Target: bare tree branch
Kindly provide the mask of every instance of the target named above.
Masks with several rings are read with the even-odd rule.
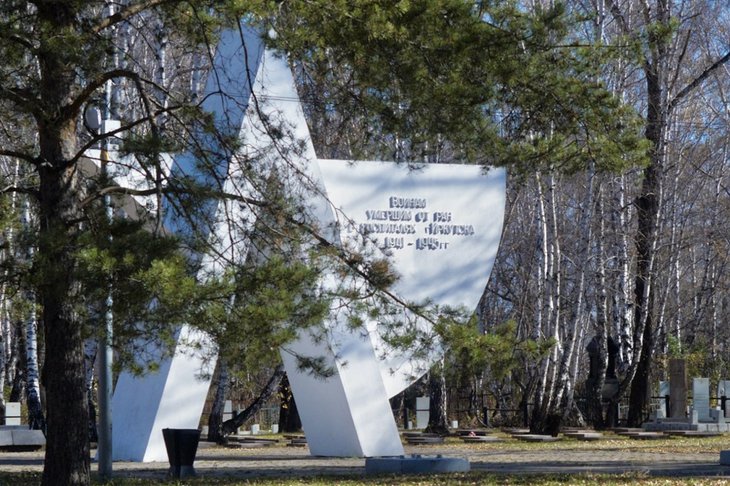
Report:
[[[678,104],[684,98],[701,85],[711,74],[730,60],[730,50],[724,56],[708,67],[698,76],[677,93],[669,103],[669,112],[671,113]]]
[[[186,188],[180,188],[168,186],[163,188],[137,189],[121,186],[108,186],[95,192],[81,201],[80,206],[82,209],[92,202],[108,195],[150,196],[160,193],[167,195],[188,195],[191,191]],[[201,189],[195,193],[203,197],[217,198],[242,202],[259,207],[267,207],[271,205],[267,202],[240,195],[212,190]]]
[[[104,30],[115,25],[131,18],[136,15],[154,7],[162,5],[166,3],[172,3],[179,0],[146,0],[138,3],[132,3],[112,15],[108,16],[92,27],[91,31],[94,33],[99,33]]]
[[[4,156],[19,159],[24,161],[33,165],[37,165],[39,160],[35,157],[28,154],[24,152],[15,151],[11,150],[0,149],[0,156]]]

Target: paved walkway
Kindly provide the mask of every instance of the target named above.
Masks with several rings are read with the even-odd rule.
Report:
[[[730,476],[730,466],[719,466],[719,452],[678,453],[674,452],[667,453],[605,448],[593,450],[581,447],[526,449],[503,447],[497,449],[486,446],[460,445],[436,446],[416,446],[406,447],[407,454],[442,455],[469,459],[473,470],[507,474],[536,473],[603,473],[618,474],[629,471],[639,471],[658,476]],[[197,454],[195,469],[202,476],[230,476],[244,479],[258,477],[298,477],[318,475],[363,475],[365,460],[360,458],[326,458],[309,456],[308,449],[278,446],[261,449],[229,449],[202,445]],[[43,452],[0,453],[0,471],[41,471]],[[168,463],[144,463],[114,462],[115,476],[140,477],[162,479],[167,475]]]

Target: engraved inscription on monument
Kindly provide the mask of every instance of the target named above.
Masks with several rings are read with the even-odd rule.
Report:
[[[363,220],[357,221],[351,221],[347,228],[349,233],[357,232],[374,239],[382,250],[399,250],[410,247],[416,250],[446,250],[459,239],[475,235],[475,230],[473,224],[461,224],[452,211],[446,211],[441,208],[430,208],[427,198],[417,197],[404,197],[393,195],[388,198],[384,208],[374,208],[365,210]]]

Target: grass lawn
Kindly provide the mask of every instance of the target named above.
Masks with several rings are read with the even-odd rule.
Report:
[[[658,477],[639,472],[619,474],[572,474],[558,473],[534,474],[501,474],[476,470],[469,473],[436,475],[392,476],[370,476],[333,474],[324,476],[297,474],[297,465],[293,466],[286,478],[266,477],[243,479],[247,459],[268,462],[267,450],[240,450],[213,448],[199,451],[198,458],[200,462],[217,460],[222,464],[229,460],[242,461],[243,467],[236,472],[217,474],[202,474],[198,477],[179,481],[138,477],[116,478],[109,484],[117,486],[178,485],[210,485],[231,486],[248,485],[271,486],[298,485],[305,486],[332,485],[355,486],[408,485],[538,485],[629,485],[633,486],[707,485],[730,485],[730,476],[708,477],[687,476],[675,477]],[[466,445],[456,438],[450,438],[443,444],[408,449],[409,453],[420,453],[426,455],[440,454],[456,456],[472,456],[472,460],[489,462],[523,454],[533,458],[550,454],[570,461],[571,452],[577,457],[595,453],[596,457],[632,453],[648,453],[670,460],[675,456],[701,455],[703,459],[719,457],[719,450],[730,449],[729,435],[707,438],[695,438],[675,437],[652,441],[634,440],[609,434],[606,440],[595,442],[583,442],[572,439],[549,443],[527,443],[508,438],[505,442]],[[32,472],[6,472],[0,467],[0,485],[34,485],[40,483],[41,474],[37,469]],[[101,484],[96,478],[96,465],[92,465],[93,477],[92,484]],[[164,470],[157,469],[157,478],[163,477]],[[303,449],[297,457],[307,457],[307,452]],[[126,470],[127,476],[135,476],[134,472]],[[126,471],[117,471],[121,477]]]
[[[518,475],[511,476],[488,474],[477,472],[473,473],[421,476],[387,476],[358,478],[348,477],[320,477],[293,479],[267,479],[243,480],[232,478],[196,478],[179,481],[169,480],[165,481],[142,479],[116,479],[107,485],[120,486],[185,485],[240,486],[248,485],[257,486],[329,486],[333,485],[350,486],[386,486],[391,485],[424,486],[430,485],[441,486],[491,485],[540,486],[570,485],[585,486],[599,485],[616,486],[668,486],[691,485],[703,486],[726,485],[730,483],[729,478],[659,478],[638,474],[610,475]],[[0,473],[0,485],[36,485],[40,483],[40,473],[30,473],[10,474]],[[102,484],[93,480],[91,484]]]

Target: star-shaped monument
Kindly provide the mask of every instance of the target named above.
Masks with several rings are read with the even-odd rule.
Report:
[[[309,218],[317,222],[322,236],[341,248],[369,246],[371,251],[388,258],[400,277],[391,290],[397,300],[474,309],[484,291],[499,244],[505,201],[505,173],[501,170],[486,171],[474,165],[430,164],[413,171],[408,165],[388,162],[321,160],[316,157],[290,68],[284,59],[265,48],[258,33],[245,29],[224,32],[217,50],[213,71],[207,84],[204,108],[213,114],[221,129],[236,132],[243,142],[242,152],[222,161],[218,174],[226,179],[226,190],[251,196],[256,194],[237,173],[237,157],[247,159],[255,152],[258,163],[290,175],[289,191],[302,193]],[[416,358],[407,350],[392,350],[379,335],[379,324],[364,317],[369,334],[351,331],[336,301],[326,324],[328,340],[320,341],[303,332],[282,354],[311,453],[323,456],[398,456],[404,453],[389,401],[427,371],[438,350]],[[162,461],[167,459],[162,433],[163,428],[197,429],[211,380],[194,379],[202,364],[202,356],[178,353],[173,358],[161,358],[159,372],[140,377],[123,372],[118,381],[113,400],[114,422],[113,457],[117,460]],[[211,229],[217,235],[218,252],[240,262],[246,259],[248,242],[223,224]],[[327,380],[299,369],[295,355],[323,357],[337,372]],[[269,128],[274,122],[290,128],[298,149],[283,156]],[[256,214],[241,204],[222,201],[215,210],[248,222],[251,229]],[[428,332],[430,324],[403,306],[402,321]],[[190,156],[178,157],[172,170],[196,176]],[[179,332],[180,341],[206,339],[184,325]],[[214,271],[223,264],[214,257],[203,258],[203,270]],[[340,285],[335,276],[328,276],[322,285]]]

